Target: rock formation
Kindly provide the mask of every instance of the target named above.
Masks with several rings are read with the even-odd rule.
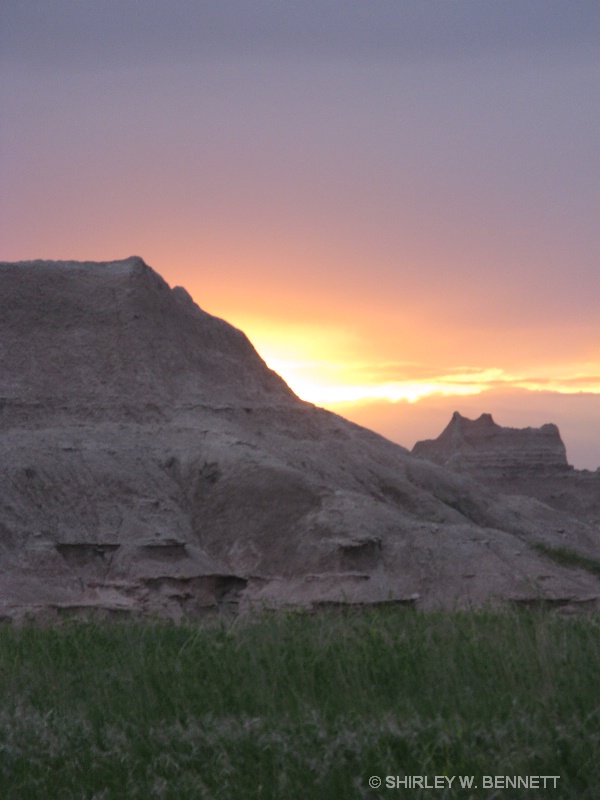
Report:
[[[593,522],[600,522],[600,469],[595,472],[574,470],[568,463],[565,448],[558,429],[554,424],[546,424],[538,428],[516,429],[497,425],[490,414],[483,414],[476,420],[467,419],[455,411],[450,422],[437,439],[417,442],[412,451],[413,455],[430,460],[445,467],[468,475],[490,487],[508,494],[521,494],[534,497],[557,509],[570,512]]]
[[[583,569],[562,566],[548,559],[537,547],[567,547],[591,559],[600,553],[599,528],[524,497],[505,497],[453,471],[414,456],[374,433],[302,401],[263,362],[242,332],[200,310],[182,288],[172,289],[138,257],[109,263],[27,262],[0,265],[0,616],[18,619],[30,616],[52,619],[63,614],[156,614],[177,618],[223,608],[247,609],[294,604],[401,602],[422,607],[467,606],[505,601],[595,605],[600,594],[599,578]]]
[[[412,451],[414,455],[424,457],[443,465],[488,478],[511,478],[527,472],[538,474],[564,473],[568,468],[565,448],[558,429],[554,424],[546,424],[539,428],[516,429],[497,425],[490,414],[483,413],[477,420],[470,420],[455,411],[450,422],[437,439],[417,442]]]

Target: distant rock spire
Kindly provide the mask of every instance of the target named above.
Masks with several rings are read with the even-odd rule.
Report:
[[[566,451],[558,429],[555,424],[546,424],[539,428],[530,427],[522,429],[498,426],[490,413],[484,413],[477,419],[471,420],[454,411],[450,422],[437,439],[417,442],[412,451],[414,455],[478,476],[507,478],[515,474],[534,473],[563,472],[568,469]]]

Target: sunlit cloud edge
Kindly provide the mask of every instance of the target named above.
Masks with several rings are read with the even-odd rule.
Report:
[[[332,380],[332,371],[328,370],[321,376],[315,377],[298,374],[307,364],[278,362],[270,364],[286,381],[292,390],[303,400],[324,406],[333,405],[338,406],[382,402],[396,403],[403,402],[414,403],[424,398],[435,396],[457,397],[477,395],[493,389],[517,389],[535,392],[550,392],[567,395],[582,394],[600,394],[600,376],[575,374],[546,377],[533,377],[507,374],[499,368],[483,369],[466,368],[463,372],[453,369],[447,373],[426,381],[405,380],[364,383]]]

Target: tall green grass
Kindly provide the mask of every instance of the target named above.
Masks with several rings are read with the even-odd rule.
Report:
[[[600,795],[600,619],[596,616],[565,619],[542,612],[421,614],[401,609],[350,610],[315,614],[285,613],[218,621],[201,626],[152,623],[70,624],[52,628],[0,627],[0,798],[4,800],[223,799],[400,798],[566,798],[596,800]],[[391,789],[384,787],[386,776],[474,775],[479,789],[430,789]],[[481,775],[560,775],[557,788],[492,790],[481,788]],[[369,789],[369,776],[382,777],[382,788]]]

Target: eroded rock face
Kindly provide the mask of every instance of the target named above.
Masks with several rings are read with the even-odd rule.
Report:
[[[3,337],[0,341],[0,402],[9,425],[21,417],[26,424],[71,421],[78,416],[84,421],[130,420],[137,415],[142,422],[161,419],[174,406],[206,404],[212,407],[261,402],[267,394],[272,402],[285,402],[295,399],[285,383],[263,363],[243,332],[199,309],[182,287],[172,289],[137,256],[122,261],[94,263],[36,261],[0,265]]]
[[[535,545],[566,546],[592,559],[600,553],[599,529],[523,497],[504,497],[459,474],[414,456],[378,435],[298,399],[264,363],[242,332],[200,310],[182,289],[172,289],[138,257],[110,263],[34,262],[0,265],[0,616],[19,619],[31,615],[52,619],[63,614],[198,616],[210,610],[298,604],[400,602],[425,607],[478,605],[486,602],[544,600],[554,603],[595,603],[600,593],[599,578],[587,572],[558,565],[540,554]]]
[[[437,439],[417,442],[413,448],[412,453],[443,465],[491,478],[508,478],[528,472],[539,474],[563,473],[569,468],[565,448],[556,425],[546,424],[539,428],[516,429],[497,425],[490,414],[483,413],[476,421],[468,419],[455,412],[449,424]]]
[[[413,455],[430,460],[445,467],[470,476],[492,488],[510,494],[521,494],[536,498],[556,509],[574,514],[593,523],[600,523],[600,469],[595,472],[574,470],[568,463],[565,448],[556,425],[547,423],[539,428],[516,429],[497,425],[490,414],[482,414],[477,420],[470,420],[455,412],[449,424],[437,439],[417,442],[412,451]]]

